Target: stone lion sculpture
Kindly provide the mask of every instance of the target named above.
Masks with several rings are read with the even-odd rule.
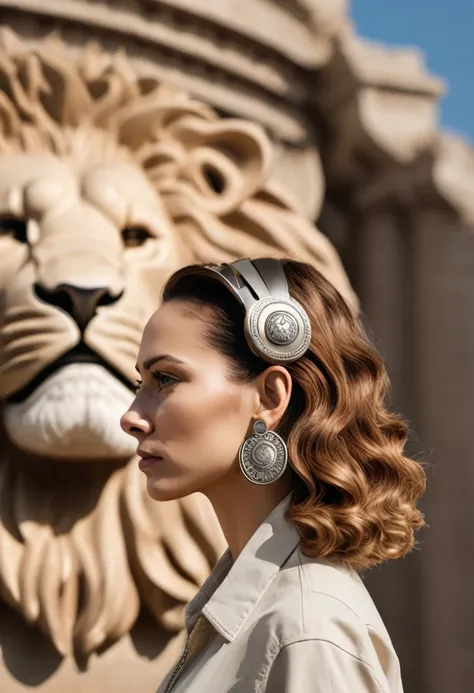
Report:
[[[161,286],[170,272],[190,260],[226,261],[242,255],[295,255],[315,263],[353,304],[355,299],[333,247],[292,205],[291,200],[269,180],[271,146],[262,131],[248,122],[220,119],[214,111],[177,89],[134,74],[123,54],[109,55],[93,44],[72,56],[57,38],[50,38],[29,49],[7,28],[0,35],[0,402],[0,690],[11,693],[35,686],[42,691],[110,691],[152,690],[178,652],[184,605],[206,577],[225,545],[207,500],[198,495],[177,502],[155,503],[148,498],[136,463],[133,441],[122,433],[117,422],[133,397],[134,365],[142,328],[159,300]]]

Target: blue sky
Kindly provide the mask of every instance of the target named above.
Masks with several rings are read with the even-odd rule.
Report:
[[[440,120],[442,126],[467,137],[474,145],[474,0],[350,0],[352,17],[359,35],[393,45],[419,46],[422,50],[430,72],[442,77],[448,84],[448,90],[441,103]]]

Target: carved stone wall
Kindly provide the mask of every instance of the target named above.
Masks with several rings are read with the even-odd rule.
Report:
[[[0,21],[14,29],[33,44],[54,30],[59,32],[72,50],[80,50],[87,40],[94,39],[107,51],[124,47],[135,69],[141,74],[172,82],[210,104],[224,114],[247,118],[264,126],[278,144],[279,157],[275,159],[275,176],[291,187],[312,219],[318,215],[324,191],[322,168],[318,154],[317,129],[305,112],[308,92],[308,76],[325,64],[334,50],[333,39],[346,25],[344,0],[240,0],[112,0],[19,0],[15,2],[0,0]]]
[[[356,308],[357,302],[333,245],[295,207],[287,190],[268,178],[273,147],[261,127],[247,121],[220,117],[211,107],[155,77],[139,78],[125,56],[88,45],[75,55],[55,36],[28,47],[9,27],[0,29],[0,691],[18,693],[32,686],[45,693],[113,690],[122,693],[134,688],[154,689],[177,657],[184,621],[184,605],[195,595],[225,546],[211,506],[200,494],[169,503],[156,503],[149,498],[138,468],[135,441],[120,430],[119,419],[133,398],[136,358],[143,328],[159,301],[162,284],[173,270],[189,262],[224,262],[244,256],[295,256],[315,264]]]
[[[430,461],[428,490],[424,502],[429,528],[423,532],[421,549],[403,562],[395,562],[365,577],[400,652],[407,693],[468,693],[472,685],[471,663],[474,633],[468,614],[474,609],[468,580],[473,571],[468,532],[473,523],[472,439],[469,418],[473,408],[472,309],[473,295],[472,252],[474,171],[472,150],[464,143],[439,132],[437,104],[444,88],[441,81],[427,74],[417,50],[391,49],[364,41],[355,35],[343,0],[122,0],[113,2],[78,0],[0,0],[0,19],[33,44],[54,29],[60,33],[74,52],[92,37],[108,50],[124,46],[137,71],[165,78],[194,93],[226,116],[240,115],[264,126],[278,149],[272,176],[290,188],[304,213],[337,244],[360,297],[363,310],[386,359],[394,387],[393,402],[406,413],[414,431],[412,450]]]

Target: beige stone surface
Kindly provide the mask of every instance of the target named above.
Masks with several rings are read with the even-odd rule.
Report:
[[[172,270],[191,261],[226,261],[243,255],[303,257],[321,269],[356,309],[357,301],[333,246],[299,211],[290,193],[270,176],[273,149],[260,126],[237,119],[222,119],[210,107],[154,77],[138,78],[132,65],[121,53],[109,53],[92,44],[75,56],[54,36],[29,48],[11,30],[3,28],[0,32],[0,393],[2,402],[0,434],[0,690],[12,693],[34,686],[40,691],[128,691],[134,686],[152,690],[178,654],[184,606],[206,577],[223,548],[223,538],[209,504],[201,495],[159,505],[149,498],[137,466],[133,441],[120,430],[119,419],[131,400],[135,361],[143,326],[158,303],[162,284]]]

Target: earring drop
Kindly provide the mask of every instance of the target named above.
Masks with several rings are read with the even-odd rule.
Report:
[[[286,469],[288,456],[286,444],[280,436],[273,431],[268,431],[264,421],[259,419],[254,422],[253,433],[242,442],[239,451],[239,460],[241,471],[250,482],[260,485],[270,484],[280,478]]]

